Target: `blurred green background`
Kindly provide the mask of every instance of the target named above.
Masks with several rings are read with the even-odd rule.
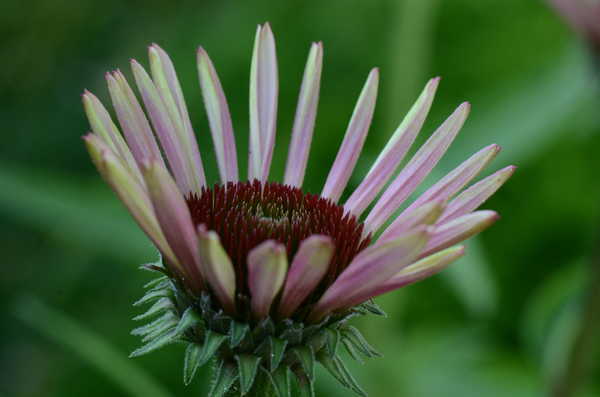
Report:
[[[137,264],[154,260],[153,248],[91,166],[80,138],[88,129],[78,97],[86,87],[107,101],[104,72],[119,67],[128,73],[130,56],[146,64],[146,45],[157,41],[174,59],[200,142],[209,179],[216,182],[217,174],[195,68],[195,48],[204,45],[215,63],[230,104],[242,163],[245,159],[249,65],[256,24],[270,20],[276,36],[280,70],[280,99],[277,144],[272,177],[282,177],[300,81],[310,41],[323,40],[325,47],[324,70],[317,124],[305,187],[318,193],[335,155],[362,84],[371,66],[381,66],[380,93],[374,123],[351,184],[356,186],[429,77],[444,76],[421,139],[425,137],[461,102],[468,99],[474,105],[471,118],[435,172],[440,176],[480,147],[496,141],[505,149],[486,173],[512,163],[520,167],[514,178],[484,207],[498,210],[503,219],[468,245],[468,256],[443,274],[378,299],[390,317],[356,321],[361,330],[386,357],[350,366],[370,396],[600,396],[598,340],[599,281],[593,282],[594,271],[600,272],[600,254],[593,255],[600,237],[600,101],[598,74],[584,44],[543,1],[406,0],[252,1],[129,1],[55,0],[27,2],[4,0],[0,17],[0,116],[3,142],[0,146],[0,243],[2,254],[0,288],[0,397],[136,396],[140,397],[203,396],[209,381],[206,371],[185,389],[182,381],[183,349],[175,345],[135,360],[126,358],[140,341],[129,333],[135,311],[131,305],[150,276],[137,270]],[[317,396],[349,396],[322,372],[317,385]]]

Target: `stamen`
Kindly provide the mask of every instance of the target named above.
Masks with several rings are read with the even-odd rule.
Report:
[[[219,235],[221,243],[234,264],[238,286],[243,294],[248,291],[245,284],[248,252],[263,242],[272,238],[285,246],[290,264],[302,240],[314,234],[329,235],[335,246],[335,251],[327,274],[317,291],[331,284],[357,254],[369,245],[372,236],[363,237],[363,225],[355,216],[344,212],[343,208],[330,200],[319,196],[303,192],[298,188],[281,184],[255,180],[251,182],[227,183],[227,185],[215,184],[213,188],[203,188],[200,194],[190,194],[186,199],[195,226],[204,224],[208,230],[213,230]]]

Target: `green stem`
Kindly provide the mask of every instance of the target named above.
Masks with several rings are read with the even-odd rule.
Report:
[[[565,370],[558,376],[552,388],[550,395],[553,397],[570,397],[575,396],[584,383],[593,365],[593,358],[600,348],[597,336],[600,331],[600,248],[597,248],[591,261],[590,272],[590,282],[583,310],[583,314],[580,326],[571,350]],[[600,243],[595,246],[600,247]]]

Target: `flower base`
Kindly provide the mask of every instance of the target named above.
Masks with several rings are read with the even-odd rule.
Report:
[[[314,396],[315,362],[319,363],[326,369],[345,387],[362,396],[366,395],[344,364],[340,355],[342,345],[353,359],[361,360],[361,356],[372,357],[381,355],[371,347],[356,328],[347,323],[353,316],[370,314],[385,315],[374,303],[369,302],[327,317],[317,324],[307,324],[289,319],[274,320],[270,317],[256,322],[246,321],[227,315],[214,303],[214,299],[206,292],[196,299],[185,293],[168,275],[164,274],[146,285],[148,292],[134,305],[153,304],[146,312],[133,319],[154,321],[133,330],[132,334],[141,336],[145,344],[130,355],[134,357],[146,354],[172,343],[187,343],[184,361],[184,381],[186,385],[191,382],[198,369],[208,363],[213,361],[213,380],[208,396],[289,396],[292,389],[298,389],[302,395]],[[142,267],[148,270],[164,273],[166,269],[158,263]]]

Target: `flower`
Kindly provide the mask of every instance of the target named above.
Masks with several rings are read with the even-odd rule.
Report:
[[[588,42],[591,48],[596,54],[600,53],[600,0],[548,0],[551,6],[555,8],[558,12],[574,30],[583,36]]]
[[[490,226],[498,217],[494,211],[474,211],[510,177],[515,167],[509,166],[464,189],[501,150],[496,144],[481,149],[415,199],[390,223],[394,215],[438,162],[460,130],[469,112],[469,103],[462,103],[418,150],[397,176],[393,176],[423,125],[438,86],[439,77],[430,80],[365,177],[343,204],[339,202],[360,154],[373,115],[378,87],[378,69],[371,70],[359,97],[340,148],[320,195],[301,191],[317,112],[323,52],[322,43],[312,43],[302,82],[283,183],[268,181],[275,141],[278,80],[274,38],[268,23],[257,28],[251,67],[250,94],[250,124],[247,180],[240,180],[235,139],[227,102],[213,64],[202,47],[197,52],[199,79],[212,136],[221,182],[209,187],[205,179],[201,157],[176,73],[167,54],[156,44],[149,47],[151,75],[135,60],[130,61],[145,111],[120,70],[106,74],[109,91],[124,138],[99,100],[87,90],[83,95],[84,106],[93,132],[83,137],[95,165],[161,253],[162,261],[144,267],[163,274],[148,285],[149,292],[136,304],[155,302],[150,309],[135,319],[159,318],[132,331],[147,343],[132,355],[145,354],[176,340],[188,342],[185,361],[185,382],[189,383],[197,368],[214,356],[217,362],[213,395],[233,390],[260,396],[269,388],[284,396],[290,370],[305,391],[312,392],[314,361],[321,362],[344,386],[364,395],[340,359],[338,345],[344,345],[355,358],[359,352],[369,357],[376,355],[357,329],[347,324],[348,319],[356,314],[383,313],[370,299],[439,272],[465,252],[456,244]],[[375,201],[365,217],[363,213]]]

